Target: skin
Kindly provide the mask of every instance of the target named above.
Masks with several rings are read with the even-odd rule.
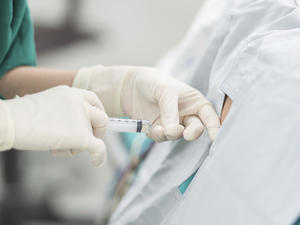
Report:
[[[0,91],[1,95],[7,99],[14,98],[16,95],[21,96],[28,94],[36,93],[50,88],[56,86],[60,85],[64,85],[71,86],[75,76],[78,71],[74,70],[62,70],[45,68],[22,66],[13,69],[6,73],[7,74],[0,79]]]
[[[222,111],[220,119],[221,121],[222,124],[225,119],[229,111],[232,104],[232,100],[227,96],[226,95],[224,102]]]
[[[64,70],[44,68],[36,67],[25,66],[21,66],[11,70],[4,76],[0,80],[0,91],[1,95],[7,99],[13,98],[17,95],[21,97],[27,94],[31,94],[39,92],[50,88],[55,86],[62,85],[72,86],[74,78],[78,71],[76,70]],[[221,123],[224,121],[232,103],[231,99],[227,95],[225,98],[223,107],[221,115]]]

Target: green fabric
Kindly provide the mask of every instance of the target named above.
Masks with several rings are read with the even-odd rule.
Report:
[[[121,135],[122,139],[127,151],[127,153],[130,153],[131,148],[134,141],[136,137],[136,134],[134,133],[122,133]]]
[[[300,216],[298,219],[294,224],[295,225],[300,225]]]
[[[34,32],[30,15],[29,9],[26,0],[1,0],[0,11],[0,77],[4,75],[7,71],[21,65],[30,65],[32,66],[36,64],[36,57],[34,41]]]
[[[188,178],[178,187],[181,193],[184,194],[186,190],[192,181],[198,170],[196,171]]]

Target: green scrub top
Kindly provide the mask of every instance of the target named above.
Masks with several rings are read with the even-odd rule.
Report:
[[[29,10],[26,0],[1,0],[0,7],[0,77],[2,76],[9,70],[22,65],[34,66],[36,63],[36,56],[34,40],[34,32]]]

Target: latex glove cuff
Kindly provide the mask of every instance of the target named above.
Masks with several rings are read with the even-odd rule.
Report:
[[[125,116],[121,106],[121,92],[123,81],[125,78],[126,73],[120,72],[120,67],[105,67],[101,65],[96,65],[98,66],[84,68],[80,69],[74,79],[72,86],[74,87],[92,91],[97,94],[98,97],[101,101],[105,107],[106,112],[110,116],[116,117],[120,117]]]
[[[14,121],[10,111],[7,106],[5,102],[6,101],[0,101],[0,120],[1,118],[0,125],[0,151],[3,151],[11,149],[13,147],[15,136],[15,132]]]

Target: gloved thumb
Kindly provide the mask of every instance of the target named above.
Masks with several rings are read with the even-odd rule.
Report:
[[[170,90],[164,90],[159,97],[159,103],[161,120],[164,127],[164,132],[167,139],[172,140],[177,139],[181,137],[184,130],[183,126],[179,124],[179,119],[178,100],[178,96],[177,92]]]
[[[96,167],[99,167],[103,165],[106,160],[106,148],[104,142],[100,139],[93,136],[93,137],[90,138],[88,148],[87,146],[87,151],[89,152],[91,156],[91,160],[92,164]]]

